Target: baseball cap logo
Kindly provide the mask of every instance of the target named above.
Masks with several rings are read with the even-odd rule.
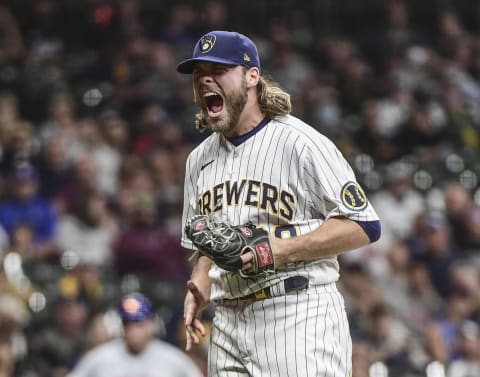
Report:
[[[122,304],[123,308],[124,311],[129,314],[133,314],[137,313],[140,309],[141,306],[139,301],[137,299],[133,298],[128,298],[124,300]]]
[[[208,34],[204,36],[203,36],[200,41],[199,44],[200,51],[203,53],[207,53],[207,52],[211,51],[215,44],[216,40],[216,36],[212,34]]]

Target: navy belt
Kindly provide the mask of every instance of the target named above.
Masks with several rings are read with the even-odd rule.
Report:
[[[271,287],[267,287],[260,290],[254,293],[244,296],[238,298],[218,300],[218,304],[234,303],[235,302],[252,301],[261,300],[284,295],[292,292],[302,290],[308,288],[309,282],[308,278],[303,276],[293,276],[284,280],[280,283],[281,287],[274,292],[274,289]]]

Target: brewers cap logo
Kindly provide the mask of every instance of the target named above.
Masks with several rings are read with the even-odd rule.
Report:
[[[354,182],[348,182],[342,187],[341,194],[341,198],[343,205],[352,210],[359,211],[363,210],[367,207],[368,203],[366,196],[361,188],[358,183]]]
[[[211,51],[215,44],[216,40],[216,36],[212,34],[208,34],[204,36],[200,40],[199,44],[199,48],[202,53],[206,53],[210,51]]]

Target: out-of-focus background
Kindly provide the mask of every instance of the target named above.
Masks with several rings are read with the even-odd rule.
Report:
[[[182,308],[185,282],[190,273],[189,256],[179,245],[184,163],[189,152],[206,136],[193,129],[194,107],[190,77],[176,74],[175,63],[189,56],[199,36],[213,29],[237,30],[252,37],[261,52],[263,72],[292,94],[295,114],[335,141],[351,164],[381,218],[384,230],[380,242],[340,257],[342,273],[339,285],[345,296],[354,345],[354,376],[480,377],[480,2],[473,0],[354,0],[282,1],[30,0],[3,0],[0,9],[0,376],[65,376],[84,352],[119,334],[115,305],[123,293],[140,290],[152,299],[158,313],[159,337],[183,349]],[[193,351],[192,358],[204,369],[207,341]]]

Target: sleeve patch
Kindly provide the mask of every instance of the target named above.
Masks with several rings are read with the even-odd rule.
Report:
[[[342,187],[341,194],[341,199],[344,206],[351,210],[358,211],[364,210],[367,206],[368,202],[365,194],[357,182],[348,182]]]

